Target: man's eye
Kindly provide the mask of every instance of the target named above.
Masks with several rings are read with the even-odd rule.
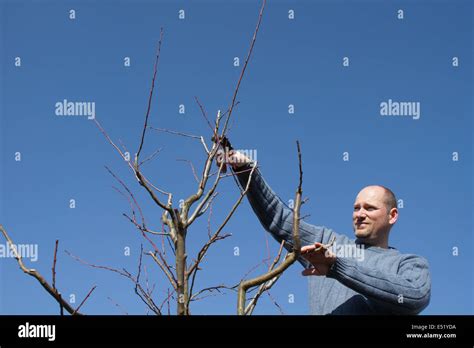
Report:
[[[361,208],[358,207],[354,207],[354,211],[357,211]]]

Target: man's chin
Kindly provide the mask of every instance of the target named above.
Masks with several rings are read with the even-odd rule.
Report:
[[[361,230],[362,229],[356,229],[355,232],[355,236],[360,239],[364,239],[368,237],[369,237],[370,233],[366,230],[365,229]]]

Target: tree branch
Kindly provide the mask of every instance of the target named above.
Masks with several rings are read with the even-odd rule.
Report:
[[[247,315],[251,315],[256,306],[258,301],[262,294],[270,289],[278,280],[282,274],[281,272],[280,274],[276,276],[267,282],[261,284],[257,292],[245,309],[245,314]],[[273,262],[270,266],[268,270],[269,271],[273,270],[273,269],[278,262],[279,262],[284,244],[284,241],[281,242],[279,251]]]
[[[192,161],[185,159],[177,159],[177,161],[187,162],[190,166],[194,177],[196,182],[199,184],[199,180],[196,173],[195,168],[192,162]]]
[[[154,88],[155,81],[157,73],[157,69],[160,55],[162,39],[163,37],[163,28],[161,28],[160,33],[160,38],[158,46],[154,68],[154,71],[152,81],[148,103],[145,119],[144,125],[140,143],[136,156],[135,162],[138,167],[138,159],[142,150],[142,149],[144,142],[147,126],[149,115],[151,108],[152,99]]]
[[[57,240],[56,239],[55,246],[54,254],[53,258],[52,275],[52,288],[56,290],[56,269],[57,255],[58,245],[59,241]]]
[[[94,285],[83,300],[78,307],[72,314],[74,314],[80,309],[90,296],[95,289],[96,289],[96,285]]]
[[[172,268],[162,261],[165,259],[161,258],[161,253],[158,253],[158,254],[162,260],[161,261],[157,258],[155,253],[149,252],[148,251],[148,255],[150,255],[164,273],[167,277],[171,284],[175,290],[176,292],[177,286],[177,281],[173,274],[170,270]]]
[[[14,256],[23,272],[35,278],[48,293],[64,308],[72,315],[82,315],[78,311],[71,307],[68,302],[63,299],[60,293],[47,282],[41,274],[34,269],[28,269],[24,264],[22,258],[18,253],[16,249],[15,245],[2,225],[0,225],[0,230],[7,241],[8,244],[13,252]]]
[[[106,270],[111,272],[116,273],[132,281],[136,286],[135,290],[136,288],[141,292],[137,294],[140,298],[155,314],[160,315],[161,313],[151,297],[150,297],[142,287],[137,279],[130,274],[126,269],[120,270],[110,267],[97,265],[87,262],[65,250],[65,253],[77,261],[87,266],[94,268]]]
[[[233,206],[231,210],[220,226],[213,235],[208,241],[201,249],[198,254],[198,256],[196,260],[187,273],[187,278],[193,276],[192,284],[194,284],[194,279],[195,275],[199,268],[199,265],[206,254],[210,246],[217,241],[221,239],[225,238],[230,235],[227,235],[219,238],[220,233],[226,225],[240,204],[243,198],[246,194],[250,186],[251,180],[253,176],[253,173],[257,166],[256,162],[253,168],[249,175],[249,177],[245,188],[238,199]],[[190,297],[193,295],[190,293]]]
[[[266,0],[263,1],[260,11],[259,17],[257,23],[247,56],[238,81],[235,89],[231,104],[229,108],[229,113],[226,119],[221,135],[221,137],[225,136],[230,118],[233,110],[241,82],[245,73],[247,66],[251,56],[258,32],[262,18],[264,9],[266,4]]]
[[[300,213],[302,189],[302,179],[303,175],[302,168],[301,154],[299,142],[297,140],[297,146],[299,166],[299,184],[295,196],[295,203],[293,211],[293,248],[292,252],[288,254],[284,261],[280,265],[264,274],[258,277],[245,281],[241,281],[238,292],[238,298],[237,311],[239,315],[246,315],[245,302],[246,304],[246,293],[251,288],[265,283],[280,275],[291,265],[296,261],[300,254],[301,245],[299,235],[299,229]]]

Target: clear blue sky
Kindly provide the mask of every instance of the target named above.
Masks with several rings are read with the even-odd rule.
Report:
[[[423,314],[473,314],[473,183],[472,179],[473,9],[472,1],[308,1],[268,1],[254,53],[240,90],[230,137],[236,148],[256,149],[264,177],[285,202],[293,198],[298,179],[295,139],[302,143],[304,168],[304,195],[311,199],[302,210],[310,223],[326,226],[352,237],[351,217],[353,200],[360,188],[373,183],[389,186],[404,203],[398,223],[391,232],[390,245],[405,253],[420,254],[429,260],[432,278],[432,301]],[[103,169],[106,164],[133,189],[152,227],[159,229],[160,212],[134,180],[126,166],[87,117],[56,117],[55,103],[63,100],[96,102],[96,117],[115,140],[121,139],[131,151],[136,151],[146,106],[160,26],[165,32],[150,125],[211,137],[193,97],[198,96],[211,116],[228,106],[241,68],[233,66],[234,56],[244,60],[254,30],[260,3],[255,1],[0,1],[0,8],[0,220],[16,243],[38,243],[39,261],[27,264],[50,278],[54,240],[60,239],[57,284],[64,295],[75,294],[78,304],[93,285],[99,286],[83,310],[91,314],[121,314],[114,301],[130,314],[147,313],[129,281],[117,275],[81,265],[63,253],[64,248],[88,261],[136,272],[141,237],[121,214],[129,211],[128,203],[112,189],[116,181]],[[209,251],[196,288],[221,284],[234,285],[251,268],[267,256],[265,233],[245,201],[225,230],[234,234]],[[192,159],[200,173],[204,157],[202,149],[194,140],[150,132],[145,149],[146,155],[163,146],[161,156],[144,167],[145,174],[163,189],[173,192],[175,203],[195,191],[196,186],[189,166],[176,158]],[[58,306],[35,280],[21,273],[14,259],[0,259],[0,314],[56,314]],[[301,276],[299,263],[288,270],[270,293],[286,314],[308,314],[307,280]],[[231,293],[192,304],[192,314],[235,314],[236,296]],[[421,118],[380,116],[380,104],[387,100],[421,102]],[[221,185],[212,220],[216,228],[239,194],[230,177]],[[189,259],[206,240],[206,217],[189,230]],[[157,298],[162,299],[167,285],[157,266],[146,260],[151,284],[155,281]],[[279,314],[269,297],[264,297],[255,313]],[[268,236],[272,256],[279,246]],[[69,20],[69,9],[76,10],[76,20]],[[178,10],[185,9],[185,20],[178,20]],[[397,19],[397,9],[404,9],[404,20]],[[21,152],[22,162],[14,161],[14,152]],[[295,20],[288,20],[288,10],[295,10]],[[124,57],[131,57],[131,67],[124,67]],[[459,67],[452,67],[452,57],[459,57]],[[185,115],[178,114],[178,105],[185,104]],[[288,104],[295,104],[295,114],[288,114]],[[76,209],[69,209],[69,199],[76,199]],[[342,65],[343,56],[350,59],[349,68]],[[15,57],[21,57],[21,67],[15,67]],[[459,161],[452,161],[453,151],[459,153]],[[234,247],[239,247],[241,256],[234,256]],[[127,245],[133,254],[123,256]],[[453,256],[453,247],[458,247],[459,256]],[[350,161],[342,161],[347,150]],[[261,266],[253,275],[265,271]]]

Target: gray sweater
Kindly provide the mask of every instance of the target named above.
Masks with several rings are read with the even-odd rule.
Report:
[[[327,276],[309,276],[310,314],[419,314],[428,304],[430,299],[431,281],[427,259],[411,254],[402,254],[391,246],[387,249],[362,244],[323,226],[317,226],[301,221],[299,231],[302,245],[308,245],[317,242],[327,244],[334,236],[336,248],[332,251],[338,256]],[[247,197],[255,213],[263,226],[278,242],[285,241],[285,249],[292,250],[292,235],[293,213],[270,188],[261,175],[260,170],[254,170]],[[238,173],[239,182],[245,187],[248,181],[249,171]],[[305,267],[310,267],[309,262],[301,257],[298,261]],[[359,249],[359,255],[353,250]]]

